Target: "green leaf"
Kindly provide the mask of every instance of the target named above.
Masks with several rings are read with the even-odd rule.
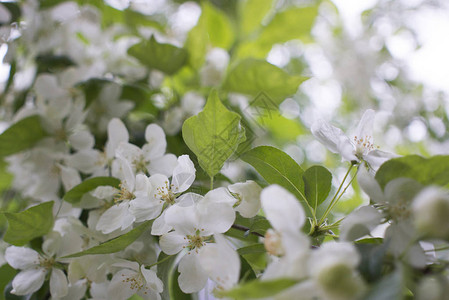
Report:
[[[43,138],[47,135],[46,134],[42,126],[40,116],[34,115],[23,119],[14,124],[4,131],[0,136],[0,156],[6,156],[17,153],[21,151],[26,150],[32,147]]]
[[[181,273],[177,270],[173,270],[172,274],[172,278],[169,285],[170,293],[170,299],[175,300],[189,300],[193,299],[192,294],[187,294],[182,291],[179,286],[178,278],[180,274]]]
[[[404,289],[403,282],[403,276],[401,270],[397,269],[392,273],[384,277],[371,288],[368,292],[362,299],[367,300],[383,300],[387,299],[392,300],[399,300],[403,299],[402,295],[403,287]]]
[[[163,282],[164,286],[163,293],[162,291],[161,296],[162,300],[170,300],[170,285],[171,275],[173,271],[174,264],[176,259],[176,255],[174,255],[170,256],[161,251],[158,258],[157,273],[157,277]]]
[[[5,242],[9,243],[16,246],[22,246],[33,239],[47,234],[52,228],[54,219],[53,216],[53,206],[54,202],[50,201],[32,207],[24,211],[17,213],[10,213],[6,212],[4,213],[9,225],[7,230],[3,238]]]
[[[273,6],[273,0],[249,0],[245,1],[241,1],[242,5],[241,4],[240,19],[240,28],[241,32],[244,36],[250,34],[259,28],[262,21],[267,14]]]
[[[283,278],[285,279],[265,280],[267,281],[254,280],[244,284],[236,287],[228,291],[218,292],[219,296],[224,297],[229,297],[238,300],[244,300],[252,298],[264,298],[272,296],[298,283],[296,280]]]
[[[7,165],[5,161],[4,160],[0,158],[0,192],[1,192],[10,187],[13,179],[13,175],[9,173],[7,169]]]
[[[449,156],[434,156],[430,158],[426,158],[416,155],[411,155],[389,160],[382,165],[377,172],[375,177],[381,187],[384,188],[388,182],[396,178],[403,177],[411,178],[424,185],[431,185],[431,184],[444,186],[449,184]]]
[[[12,2],[7,2],[3,1],[5,2],[0,3],[0,5],[2,5],[9,11],[11,15],[11,19],[9,20],[8,24],[10,24],[14,22],[17,22],[21,15],[21,11],[20,7],[17,3],[10,1]],[[4,23],[4,24],[0,23],[0,25],[3,25],[7,23]]]
[[[153,220],[149,220],[141,224],[125,234],[112,239],[93,247],[86,250],[63,257],[64,258],[71,258],[94,254],[104,254],[115,253],[120,251],[124,249],[131,244],[141,236],[152,224]]]
[[[381,278],[382,274],[382,270],[384,266],[384,262],[385,256],[387,252],[388,246],[388,242],[378,244],[374,243],[361,243],[361,241],[357,241],[355,245],[361,257],[361,261],[358,267],[359,271],[368,282],[373,282]]]
[[[319,166],[312,166],[304,172],[303,176],[305,196],[311,206],[316,210],[319,205],[326,199],[330,191],[332,184],[332,175],[325,167]]]
[[[224,82],[223,88],[231,92],[235,92],[249,95],[255,97],[261,93],[265,93],[269,99],[277,105],[281,103],[285,98],[296,93],[300,84],[308,78],[304,77],[298,76],[293,76],[281,69],[263,60],[249,58],[240,62],[229,71]]]
[[[304,188],[302,176],[304,172],[300,166],[288,155],[279,149],[269,146],[259,146],[248,151],[241,155],[240,158],[254,167],[261,176],[270,184],[277,184],[285,188],[292,193],[299,199],[303,201],[307,201],[304,195]]]
[[[75,204],[79,202],[84,194],[91,191],[100,186],[110,186],[118,188],[120,183],[119,179],[111,177],[95,177],[86,180],[79,184],[74,187],[70,190],[64,195],[63,200],[73,204]]]
[[[150,68],[159,70],[169,75],[173,75],[183,67],[187,61],[187,52],[184,48],[179,48],[173,45],[169,44],[158,43],[153,35],[148,41],[143,41],[133,46],[128,49],[128,54],[136,58],[144,65]]]
[[[240,270],[239,281],[241,284],[245,282],[255,280],[256,278],[256,276],[251,264],[247,260],[246,258],[241,255],[240,256],[240,262],[241,266]]]
[[[119,99],[130,100],[137,104],[136,105],[135,110],[137,110],[152,114],[154,115],[157,114],[158,110],[154,105],[152,101],[151,102],[152,91],[149,89],[147,87],[135,84],[127,84],[123,86],[121,95]]]
[[[17,271],[7,264],[4,264],[4,265],[0,267],[0,300],[5,300],[5,297],[3,292],[10,281],[14,278],[17,273]]]
[[[188,147],[197,157],[200,165],[210,177],[214,177],[221,169],[225,161],[236,151],[239,144],[245,140],[245,135],[244,131],[240,125],[240,115],[234,112],[229,111],[220,101],[217,91],[213,90],[210,95],[204,108],[197,116],[193,116],[186,120],[182,127],[182,132],[183,138]]]

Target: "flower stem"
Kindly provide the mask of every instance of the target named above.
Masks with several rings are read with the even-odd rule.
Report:
[[[212,175],[210,178],[210,190],[213,190],[214,177]]]
[[[354,165],[352,162],[346,173],[342,181],[330,203],[323,215],[320,219],[318,223],[318,226],[320,226],[324,221],[331,210],[334,206],[344,193],[349,185],[352,181],[355,178],[353,177],[350,182],[343,191],[341,195],[340,196],[338,196],[342,188]]]

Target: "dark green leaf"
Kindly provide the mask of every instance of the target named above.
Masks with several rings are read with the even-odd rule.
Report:
[[[32,147],[43,138],[47,135],[46,134],[42,126],[40,116],[34,115],[23,119],[14,124],[4,131],[0,136],[0,156],[7,156],[21,151],[26,150]]]
[[[275,280],[268,280],[264,281],[256,280],[251,281],[242,285],[240,285],[228,291],[220,292],[218,294],[224,297],[229,297],[238,300],[244,300],[252,298],[264,298],[272,296],[298,283],[296,280],[288,279],[277,279]]]
[[[171,275],[173,271],[174,264],[176,259],[176,255],[170,256],[161,251],[158,258],[158,262],[162,262],[157,265],[157,274],[158,278],[162,281],[164,285],[164,289],[161,295],[162,300],[169,300],[171,299],[170,294],[170,285]]]
[[[239,282],[242,283],[256,279],[256,276],[254,270],[253,270],[251,265],[244,257],[240,255],[241,268],[240,269]]]
[[[158,43],[153,35],[149,40],[140,42],[128,49],[128,54],[138,59],[145,66],[159,70],[169,75],[175,74],[178,70],[184,66],[187,61],[187,50],[168,44]]]
[[[400,269],[399,269],[388,275],[383,277],[379,282],[375,284],[363,298],[365,300],[386,300],[384,299],[393,300],[402,300],[403,282],[402,273]]]
[[[383,189],[388,182],[396,178],[403,177],[411,178],[424,185],[439,185],[444,186],[449,184],[449,156],[434,156],[430,158],[426,158],[416,155],[411,155],[389,160],[382,165],[377,172],[375,178]]]
[[[182,127],[182,133],[184,141],[193,153],[197,156],[199,164],[207,173],[210,177],[214,177],[221,169],[225,161],[236,151],[239,144],[245,140],[245,136],[244,131],[240,125],[240,115],[227,109],[220,101],[217,91],[213,89],[203,110],[196,116],[191,117],[185,121]]]
[[[302,201],[306,201],[304,194],[304,189],[302,176],[304,172],[300,166],[288,155],[279,149],[269,146],[259,146],[248,151],[241,155],[240,158],[254,167],[261,176],[270,184],[277,184],[285,188],[292,193],[299,199]]]
[[[170,299],[173,300],[189,300],[193,299],[192,294],[187,294],[182,291],[179,286],[178,278],[180,274],[177,270],[173,270],[172,275],[172,279],[170,282],[170,287],[169,285],[170,293]]]
[[[104,254],[115,253],[120,251],[124,249],[131,244],[141,236],[152,224],[152,220],[143,223],[138,226],[125,234],[107,241],[101,244],[80,252],[63,257],[66,258],[71,258],[94,254]]]
[[[358,268],[360,272],[363,276],[368,282],[373,282],[381,278],[384,259],[388,248],[388,243],[381,244],[371,243],[362,243],[358,240],[355,245],[358,251],[361,255],[361,261]]]
[[[281,103],[285,98],[296,93],[300,84],[308,78],[304,77],[298,76],[293,76],[281,69],[263,60],[249,58],[240,62],[232,68],[231,68],[226,77],[223,87],[229,91],[250,95],[255,97],[261,93],[265,93],[269,99],[277,105]]]
[[[10,213],[6,212],[4,213],[9,225],[7,230],[3,238],[5,242],[18,246],[22,246],[33,239],[47,234],[52,228],[54,219],[53,216],[53,201],[49,202],[46,202],[30,208],[24,211],[17,213]]]
[[[62,70],[63,69],[75,65],[75,63],[67,56],[53,55],[50,54],[46,55],[40,55],[36,57],[36,61],[39,73],[50,73]]]
[[[18,4],[14,2],[7,2],[3,1],[0,5],[2,5],[10,12],[11,16],[11,17],[8,23],[11,24],[9,23],[17,22],[21,15],[21,10]],[[3,24],[1,23],[0,23],[1,26]]]
[[[10,281],[14,278],[17,273],[17,271],[7,264],[4,264],[4,265],[0,267],[0,300],[5,300],[5,297],[3,292]]]
[[[74,187],[70,190],[64,195],[63,200],[73,204],[75,204],[79,202],[84,194],[91,191],[100,186],[110,186],[118,188],[120,183],[119,179],[111,177],[95,177],[86,180]]]
[[[304,186],[305,194],[306,198],[310,205],[312,207],[316,210],[319,205],[326,199],[330,191],[332,184],[332,175],[325,167],[319,166],[312,166],[304,172],[302,176],[304,181]]]

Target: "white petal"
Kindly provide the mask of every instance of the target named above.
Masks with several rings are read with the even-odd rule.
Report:
[[[131,192],[133,192],[135,188],[135,182],[136,178],[129,161],[128,161],[118,153],[117,154],[117,158],[116,162],[118,163],[119,169],[122,176],[120,177],[122,180],[122,184],[125,183],[127,189]]]
[[[143,157],[143,153],[141,149],[135,145],[127,142],[121,142],[118,146],[115,153],[116,155],[119,153],[121,157],[125,159],[130,164],[134,163],[133,162],[141,160]]]
[[[161,293],[163,290],[163,282],[159,279],[154,271],[146,269],[144,265],[142,265],[140,270],[145,279],[147,283],[147,287],[148,287],[158,293]]]
[[[186,236],[175,231],[172,231],[161,236],[159,241],[160,245],[162,251],[169,255],[173,255],[180,252],[183,248],[184,245],[185,247],[188,243]]]
[[[338,151],[344,160],[351,161],[359,161],[359,159],[355,154],[355,150],[354,146],[350,140],[347,136],[341,136],[339,139],[338,146],[337,144]]]
[[[193,163],[190,159],[188,155],[183,155],[178,158],[178,164],[175,168],[173,172],[172,182],[173,186],[173,191],[176,193],[180,193],[188,189],[195,179],[195,168]]]
[[[22,271],[16,275],[12,283],[13,289],[11,293],[18,295],[24,295],[32,293],[36,291],[41,287],[44,282],[47,271],[43,268],[32,268]]]
[[[228,188],[231,192],[236,194],[240,197],[241,201],[240,205],[239,205],[234,209],[237,211],[245,218],[251,218],[257,215],[261,207],[260,196],[262,189],[256,182],[249,180],[244,183],[237,183],[229,186]]]
[[[106,151],[108,158],[110,158],[114,157],[115,153],[115,151],[120,143],[123,142],[128,142],[129,138],[129,135],[127,130],[125,126],[121,120],[117,118],[114,118],[109,122],[108,127],[108,141],[106,145]]]
[[[106,234],[110,233],[120,228],[123,230],[131,226],[133,221],[134,221],[135,217],[131,215],[128,211],[128,203],[120,203],[119,205],[115,205],[111,207],[106,211],[102,214],[96,226],[96,230],[101,231]]]
[[[370,151],[364,158],[365,161],[369,164],[371,168],[377,171],[382,164],[388,160],[399,156],[395,154],[379,150],[375,149],[377,150]]]
[[[167,211],[163,211],[161,215],[157,218],[155,220],[153,223],[151,233],[151,235],[158,236],[158,235],[162,235],[170,231],[173,227],[166,224],[165,219],[165,212]]]
[[[146,158],[151,159],[155,158],[160,157],[165,153],[166,149],[166,138],[165,134],[163,130],[159,125],[155,124],[151,124],[146,127],[145,136],[147,143],[144,147],[145,155]]]
[[[216,244],[208,244],[199,251],[198,260],[208,276],[213,280],[221,287],[226,290],[237,284],[240,273],[240,261],[239,256],[235,250],[231,247],[222,235],[215,235]]]
[[[67,165],[70,167],[75,168],[80,171],[84,173],[93,173],[97,169],[102,166],[98,164],[101,160],[101,155],[99,151],[95,149],[90,149],[86,150],[83,150],[75,153],[67,158],[66,159]]]
[[[168,154],[152,159],[147,167],[147,168],[150,175],[157,174],[162,174],[166,176],[171,176],[178,162],[176,156],[172,154]]]
[[[372,138],[373,134],[373,127],[374,123],[375,111],[371,109],[367,109],[364,113],[356,129],[355,134],[359,139],[368,137],[368,141],[372,144],[373,140]]]
[[[29,268],[34,265],[39,265],[39,254],[34,250],[29,248],[23,247],[10,246],[6,249],[5,254],[5,259],[13,268],[18,269],[25,269]]]
[[[68,292],[66,296],[62,297],[62,299],[60,300],[81,300],[85,295],[87,288],[87,279],[82,279],[84,280],[80,280],[73,284],[69,284],[68,288]]]
[[[188,192],[190,193],[185,193],[180,196],[176,199],[177,205],[183,207],[191,206],[197,203],[203,199],[204,199],[204,197],[198,194]]]
[[[322,119],[318,119],[311,127],[311,131],[314,136],[333,153],[339,153],[339,149],[338,146],[342,137],[346,137],[342,130],[329,124],[329,123]]]
[[[93,136],[90,132],[85,130],[81,130],[74,133],[69,136],[69,141],[74,149],[78,150],[89,149],[94,147],[95,141]]]
[[[61,173],[60,171],[61,178],[65,191],[67,191],[71,189],[75,186],[81,183],[81,178],[77,170],[73,168],[68,167],[58,164],[58,168],[59,166]]]
[[[367,234],[379,224],[383,216],[378,210],[371,206],[363,206],[350,213],[341,223],[340,230],[340,239],[344,241],[352,241],[357,239]]]
[[[153,219],[159,216],[163,207],[163,203],[160,203],[160,201],[147,199],[143,198],[136,198],[130,202],[129,210],[131,214],[135,216],[137,222],[140,222]]]
[[[149,181],[151,185],[152,189],[150,196],[154,198],[155,199],[161,199],[162,194],[166,194],[167,193],[167,189],[169,186],[169,181],[167,177],[167,176],[160,174],[156,174],[149,177]]]
[[[206,201],[206,197],[204,200],[198,203],[197,207],[198,213],[200,220],[199,225],[200,229],[205,231],[201,235],[208,235],[216,233],[223,233],[229,230],[235,220],[235,213],[234,209],[230,205],[223,203],[217,203]]]
[[[196,255],[192,252],[191,254],[186,254],[180,261],[178,269],[180,273],[178,280],[179,286],[184,293],[191,293],[200,291],[205,285],[207,281],[207,275],[201,266]]]
[[[369,172],[364,164],[361,164],[359,167],[357,176],[357,180],[363,191],[376,203],[383,203],[386,201],[384,195],[384,193],[381,188],[377,181],[375,180],[374,175]]]
[[[173,227],[177,231],[182,234],[187,235],[194,234],[197,229],[199,229],[199,223],[200,221],[197,213],[198,213],[195,206],[182,207],[178,205],[173,205],[165,210],[165,221],[168,225]]]
[[[261,200],[263,209],[267,218],[275,229],[280,232],[285,231],[299,231],[304,224],[306,219],[303,207],[293,195],[283,188],[277,185],[271,185],[263,190],[261,193]]]
[[[62,270],[53,268],[50,278],[50,292],[52,296],[52,297],[57,298],[64,297],[68,292],[68,284],[67,279],[65,275]]]
[[[233,206],[237,201],[237,199],[232,196],[226,188],[222,187],[211,190],[203,197],[207,199],[205,201],[209,202],[220,203],[228,204],[229,206]]]

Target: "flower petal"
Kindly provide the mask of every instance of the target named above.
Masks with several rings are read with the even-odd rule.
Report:
[[[188,155],[183,155],[178,158],[178,164],[175,168],[173,172],[172,182],[173,186],[173,192],[180,193],[188,189],[195,179],[195,168],[193,163],[190,159]]]
[[[121,120],[117,118],[114,118],[109,122],[108,127],[108,141],[106,144],[106,153],[108,158],[113,158],[115,155],[115,151],[120,143],[123,142],[128,142],[129,138],[129,135],[127,130],[125,126]]]
[[[190,254],[186,254],[180,261],[178,269],[180,273],[178,280],[179,286],[184,293],[191,293],[200,291],[206,284],[207,280],[207,275],[204,270],[199,263],[198,256],[193,252]]]
[[[342,130],[338,128],[331,125],[323,119],[319,119],[311,126],[311,131],[314,136],[333,153],[339,153],[339,148],[338,146],[342,137],[346,137]]]
[[[169,255],[173,255],[179,253],[188,243],[186,236],[175,231],[172,231],[161,236],[159,241],[162,251]]]
[[[163,130],[159,125],[155,124],[151,124],[146,127],[145,133],[145,137],[147,144],[143,148],[145,153],[145,157],[150,160],[154,158],[161,157],[165,153],[166,149],[166,138],[165,134]]]
[[[233,193],[237,194],[240,198],[241,202],[235,209],[237,211],[245,218],[251,218],[255,216],[261,208],[260,195],[262,188],[254,181],[249,180],[244,183],[237,183],[229,186],[228,189]]]
[[[162,174],[166,176],[171,176],[177,164],[177,159],[175,155],[171,154],[167,154],[153,159],[152,159],[147,167],[148,171],[150,175],[157,174]]]
[[[304,224],[306,219],[304,209],[295,197],[285,189],[277,185],[271,185],[263,190],[261,193],[261,200],[263,209],[267,218],[275,229],[280,232],[285,231],[299,231]]]
[[[29,248],[23,247],[11,246],[6,249],[5,254],[5,259],[9,265],[16,269],[26,269],[39,264],[39,254],[34,250]]]
[[[367,109],[364,113],[356,129],[355,134],[358,138],[367,138],[367,142],[373,143],[373,127],[374,123],[375,111],[371,109]]]
[[[41,287],[45,280],[45,277],[47,273],[44,268],[33,268],[22,271],[15,276],[12,283],[13,289],[11,292],[12,294],[21,295],[26,295],[32,293],[36,291]]]
[[[60,298],[65,296],[68,292],[68,282],[66,277],[62,270],[53,268],[50,278],[50,292],[53,298]]]
[[[128,211],[128,203],[120,203],[119,205],[115,205],[111,207],[102,214],[98,221],[96,226],[96,230],[102,231],[105,235],[106,234],[110,233],[120,228],[123,230],[127,228],[132,225],[132,224],[135,219],[135,217],[131,215]]]
[[[162,235],[170,231],[173,227],[169,225],[165,222],[165,214],[166,210],[164,210],[160,216],[154,220],[151,231],[151,235],[157,236]]]

